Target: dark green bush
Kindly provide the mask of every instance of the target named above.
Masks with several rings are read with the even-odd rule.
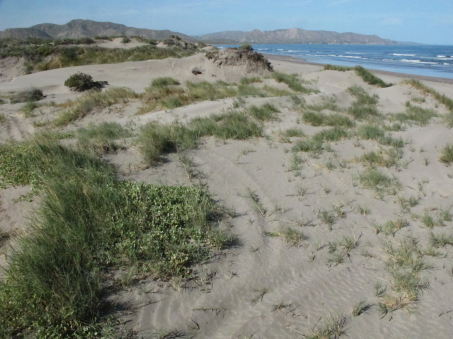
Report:
[[[95,83],[90,75],[79,72],[78,73],[71,75],[64,83],[65,86],[70,87],[72,91],[73,90],[80,92],[91,89],[95,87]]]

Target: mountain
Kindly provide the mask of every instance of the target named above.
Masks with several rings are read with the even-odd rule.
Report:
[[[282,44],[290,44],[294,43],[303,44],[363,44],[386,45],[395,45],[399,42],[381,38],[375,35],[365,35],[348,32],[349,33],[341,33],[330,31],[311,31],[298,28],[292,28],[290,29],[282,29],[271,31],[261,31],[257,29],[249,32],[235,31],[227,31],[203,35],[195,38],[205,42],[216,43],[237,43]]]
[[[121,24],[117,24],[109,22],[99,22],[88,20],[79,20],[73,20],[64,25],[60,25],[47,23],[35,25],[29,28],[17,28],[7,29],[4,31],[0,31],[0,38],[8,38],[25,39],[29,37],[48,39],[56,39],[89,37],[102,36],[140,36],[149,39],[158,40],[162,40],[166,39],[172,35],[176,35],[185,40],[192,41],[195,39],[183,34],[167,30],[156,30],[132,28]]]

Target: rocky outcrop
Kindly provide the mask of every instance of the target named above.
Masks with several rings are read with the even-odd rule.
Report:
[[[230,48],[207,52],[206,57],[210,60],[212,60],[215,65],[219,67],[226,66],[243,66],[246,73],[251,73],[264,74],[274,71],[270,63],[261,53],[255,52],[250,45],[245,45],[238,48]]]

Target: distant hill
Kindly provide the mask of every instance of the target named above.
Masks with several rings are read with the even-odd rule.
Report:
[[[281,44],[303,43],[310,44],[363,44],[386,45],[404,44],[396,41],[381,38],[375,35],[365,35],[353,33],[341,33],[330,31],[311,31],[298,28],[282,29],[271,31],[261,31],[257,29],[249,32],[237,31],[227,31],[209,34],[193,37],[180,33],[167,30],[156,30],[135,28],[109,22],[99,22],[88,20],[76,19],[64,25],[60,25],[47,23],[35,25],[28,28],[13,28],[0,31],[0,38],[8,38],[25,39],[29,37],[45,39],[63,39],[67,38],[74,39],[85,37],[106,36],[140,36],[149,39],[158,40],[162,40],[166,39],[172,35],[176,35],[187,41],[201,41],[209,43],[256,43],[264,44],[268,43]]]
[[[289,29],[282,29],[271,31],[261,31],[256,29],[250,32],[234,31],[227,31],[203,35],[195,38],[204,42],[215,43],[236,43],[283,44],[290,44],[294,43],[305,44],[363,44],[386,45],[392,45],[399,44],[398,42],[381,38],[375,35],[365,35],[353,33],[341,33],[330,31],[311,31],[298,28],[293,28]]]
[[[25,39],[30,37],[34,38],[49,39],[62,39],[69,38],[74,39],[84,37],[107,36],[140,36],[149,39],[158,40],[162,40],[166,39],[172,35],[176,35],[187,41],[193,41],[194,39],[184,34],[167,30],[156,30],[132,28],[121,24],[117,24],[109,22],[99,22],[88,20],[73,20],[64,25],[60,25],[47,23],[35,25],[29,28],[17,28],[7,29],[4,31],[0,31],[0,38],[6,38]]]

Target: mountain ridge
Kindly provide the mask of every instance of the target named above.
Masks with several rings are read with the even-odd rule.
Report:
[[[238,31],[225,31],[193,37],[204,42],[243,43],[278,44],[289,44],[293,43],[308,44],[312,43],[339,44],[364,44],[387,45],[395,45],[400,43],[389,39],[383,39],[375,35],[365,35],[351,32],[341,33],[331,31],[315,30],[306,30],[294,27],[289,29],[281,29],[270,31],[261,31],[257,29],[248,32]]]
[[[99,22],[90,20],[76,19],[62,25],[47,23],[39,24],[26,28],[13,28],[0,31],[0,38],[8,38],[25,39],[29,38],[52,39],[75,39],[84,37],[107,36],[140,36],[148,39],[157,40],[163,40],[168,38],[172,35],[177,35],[186,40],[191,41],[195,40],[191,37],[181,33],[168,30],[156,30],[136,28],[110,22]]]
[[[200,41],[211,43],[239,44],[244,43],[267,44],[271,43],[276,44],[360,44],[389,45],[406,44],[388,39],[383,39],[376,35],[367,35],[350,32],[340,33],[332,31],[314,30],[306,30],[295,27],[288,29],[280,29],[269,31],[263,31],[256,29],[247,32],[241,31],[224,31],[196,36],[192,36],[168,30],[155,30],[140,28],[136,28],[110,22],[99,22],[90,20],[76,19],[62,25],[47,23],[39,24],[26,28],[10,28],[0,32],[0,38],[8,38],[25,39],[29,38],[52,39],[75,39],[84,37],[107,36],[140,36],[148,39],[157,40],[163,40],[168,38],[172,35],[176,35],[187,41]]]

